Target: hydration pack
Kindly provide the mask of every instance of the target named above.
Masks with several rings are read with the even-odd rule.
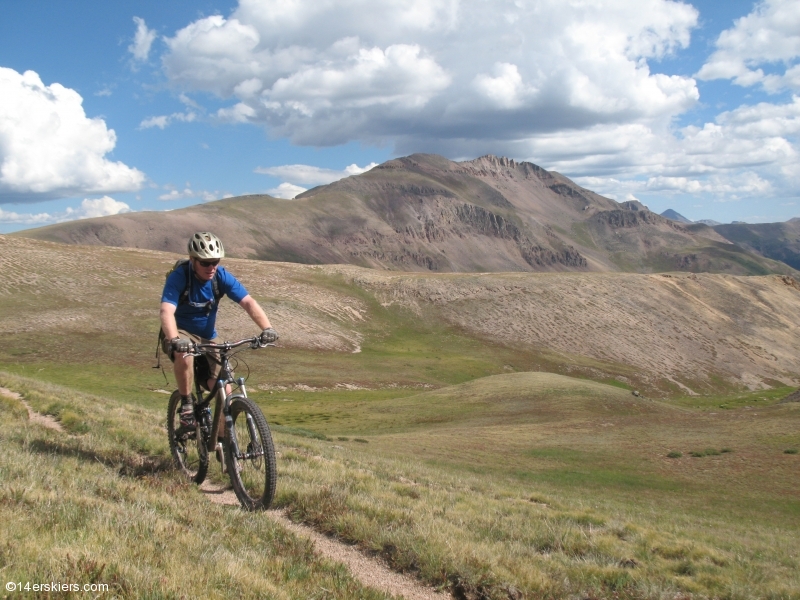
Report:
[[[174,271],[180,268],[185,270],[185,274],[186,284],[179,297],[178,306],[189,303],[189,297],[193,279],[190,259],[184,258],[176,261],[172,269],[166,273],[165,282]],[[214,304],[217,304],[223,295],[220,291],[219,280],[219,269],[212,280],[212,284],[214,300]],[[209,304],[207,308],[208,313],[210,313],[213,305]]]

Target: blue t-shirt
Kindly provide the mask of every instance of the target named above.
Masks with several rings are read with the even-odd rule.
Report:
[[[201,282],[188,264],[174,270],[167,278],[162,295],[162,302],[167,302],[177,306],[175,317],[178,328],[207,339],[214,339],[217,334],[215,327],[218,305],[214,300],[213,287],[212,281]],[[220,293],[227,296],[237,303],[247,296],[248,292],[240,282],[221,265],[214,276],[218,279]],[[191,285],[189,289],[188,303],[179,304],[179,299],[186,286],[186,279],[188,273],[191,278]]]

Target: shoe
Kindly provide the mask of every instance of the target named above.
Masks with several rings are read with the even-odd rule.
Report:
[[[194,408],[192,404],[185,404],[181,406],[180,413],[180,423],[182,427],[189,428],[193,428],[196,426],[196,422],[194,414]]]

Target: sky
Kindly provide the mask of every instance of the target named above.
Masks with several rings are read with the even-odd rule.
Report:
[[[560,172],[580,185],[618,201],[637,199],[659,214],[670,207],[691,220],[777,222],[800,216],[800,2],[794,0],[741,1],[585,0],[190,0],[109,2],[105,0],[0,0],[0,233],[122,212],[170,210],[231,196],[264,193],[289,200],[306,189],[359,173],[392,158],[423,151],[462,161],[493,153]]]

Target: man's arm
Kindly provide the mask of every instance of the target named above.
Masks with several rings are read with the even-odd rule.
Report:
[[[248,294],[238,303],[247,313],[257,326],[263,330],[272,327],[266,314],[254,298]],[[162,314],[164,309],[162,304]]]
[[[160,315],[161,327],[165,335],[165,339],[169,340],[178,337],[178,329],[175,317],[177,306],[168,302],[161,302]]]

